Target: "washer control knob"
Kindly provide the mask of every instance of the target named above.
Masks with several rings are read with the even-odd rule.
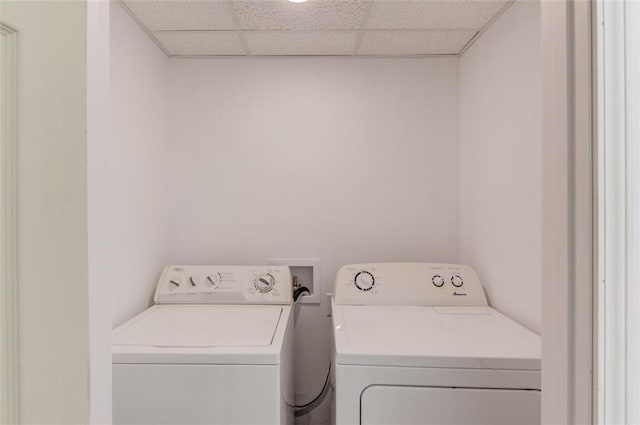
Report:
[[[190,276],[189,279],[189,283],[191,287],[195,287],[198,286],[199,280],[200,279],[196,276]]]
[[[372,273],[367,271],[360,271],[355,275],[354,280],[355,285],[359,290],[364,291],[370,291],[374,287],[375,283],[375,279]]]
[[[175,277],[170,279],[168,285],[170,290],[178,289],[181,285],[181,279]]]
[[[205,281],[206,286],[214,288],[218,286],[221,281],[221,277],[219,273],[215,273],[210,275],[206,276]]]
[[[271,291],[274,287],[276,282],[274,276],[269,273],[263,273],[257,277],[254,281],[254,285],[257,290],[262,293],[267,293]]]
[[[458,287],[462,287],[464,282],[463,283],[463,279],[458,275],[453,275],[451,278],[451,282],[453,286]]]
[[[432,277],[432,281],[433,285],[439,288],[443,286],[445,282],[443,277],[440,275],[435,275]]]

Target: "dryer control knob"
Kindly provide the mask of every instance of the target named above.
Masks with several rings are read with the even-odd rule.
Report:
[[[442,287],[443,286],[445,282],[443,277],[440,275],[434,275],[432,278],[432,282],[434,286],[438,287]]]
[[[355,285],[359,290],[364,291],[370,291],[374,287],[375,283],[375,279],[372,273],[367,271],[360,271],[355,275],[354,280]]]
[[[257,277],[254,281],[254,285],[257,290],[262,293],[267,293],[271,291],[275,285],[276,282],[274,276],[269,273],[263,273]]]
[[[451,277],[451,282],[453,286],[458,287],[462,287],[464,282],[463,283],[463,279],[458,275],[455,275]]]

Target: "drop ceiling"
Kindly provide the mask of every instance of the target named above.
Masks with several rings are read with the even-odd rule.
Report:
[[[121,0],[124,5],[143,28],[169,56],[288,56],[292,55],[349,56],[393,56],[458,55],[510,4],[510,0],[309,0],[305,3],[292,3],[287,0]]]

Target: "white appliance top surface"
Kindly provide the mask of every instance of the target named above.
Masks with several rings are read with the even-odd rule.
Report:
[[[281,307],[271,308],[267,307],[245,308],[237,306],[219,306],[214,308],[207,306],[192,306],[172,305],[156,309],[115,334],[112,341],[114,345],[145,345],[161,347],[263,346],[270,345],[282,311]]]
[[[113,363],[184,363],[249,364],[277,363],[289,318],[290,307],[275,305],[156,305],[130,320],[115,330],[112,335]]]
[[[418,306],[342,305],[333,304],[333,316],[337,364],[458,368],[539,370],[541,350],[540,337],[489,307],[484,306],[446,307]]]

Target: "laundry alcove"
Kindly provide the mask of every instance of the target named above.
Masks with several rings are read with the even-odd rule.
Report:
[[[111,117],[108,162],[110,277],[114,328],[148,307],[158,276],[165,264],[267,264],[270,258],[316,258],[321,261],[324,292],[331,292],[336,269],[347,263],[423,261],[468,264],[476,269],[493,307],[536,333],[541,333],[542,228],[542,99],[540,3],[532,1],[443,2],[347,1],[310,1],[306,10],[284,2],[140,2],[134,0],[110,4],[110,79]],[[331,354],[330,319],[325,305],[302,304],[295,329],[296,400],[303,403],[320,389]],[[326,402],[300,423],[326,423],[331,408]]]

